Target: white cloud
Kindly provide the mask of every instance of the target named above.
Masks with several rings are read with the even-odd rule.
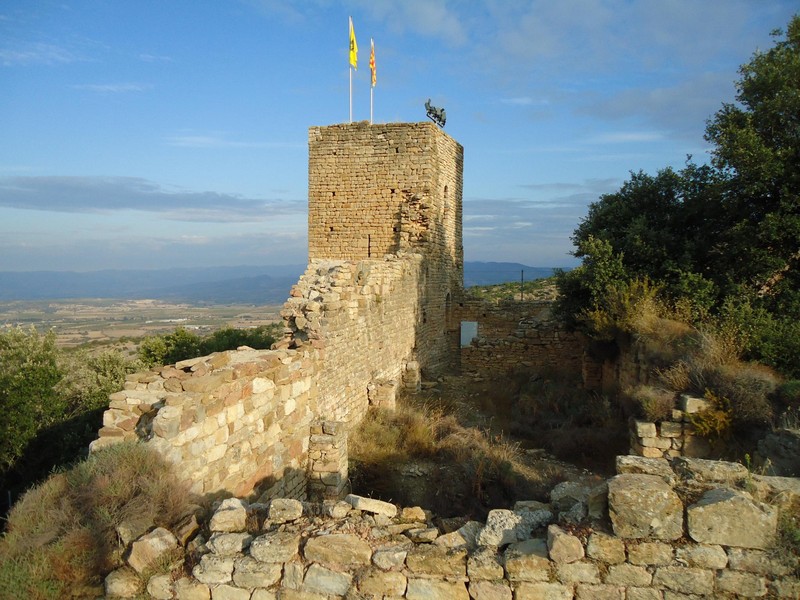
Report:
[[[223,134],[186,134],[165,137],[165,142],[171,146],[189,148],[301,148],[305,147],[303,144],[291,142],[253,142],[230,140]]]
[[[78,84],[70,86],[74,89],[93,92],[103,94],[111,94],[135,92],[141,92],[146,91],[152,88],[151,84],[133,83],[126,83],[91,84]]]
[[[64,47],[52,44],[37,42],[22,44],[16,47],[10,47],[0,48],[0,63],[5,66],[23,66],[37,64],[51,65],[75,62],[80,59],[74,53]]]
[[[147,53],[139,53],[139,59],[145,62],[173,62],[172,58],[168,56],[151,54]]]
[[[206,191],[198,192],[179,189],[166,189],[160,185],[142,178],[126,177],[68,177],[60,176],[28,177],[19,176],[0,178],[0,206],[19,209],[69,213],[105,213],[128,210],[156,213],[167,219],[190,222],[250,222],[264,220],[279,215],[299,214],[306,210],[306,202],[280,199],[246,198],[237,195]]]
[[[643,131],[639,132],[612,132],[590,137],[585,140],[585,143],[592,144],[614,144],[625,143],[648,142],[657,141],[664,138],[663,133],[653,132],[647,132]]]
[[[426,37],[437,38],[451,45],[458,46],[464,45],[468,40],[468,33],[464,23],[455,10],[449,8],[447,0],[405,0],[398,2],[391,0],[360,0],[355,2],[361,9],[370,13],[373,18],[385,22],[390,28],[400,32],[409,31]]]

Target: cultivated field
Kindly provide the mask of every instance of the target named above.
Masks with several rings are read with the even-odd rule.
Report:
[[[157,300],[119,300],[83,299],[76,300],[24,301],[0,302],[0,327],[33,326],[42,333],[54,329],[59,346],[72,347],[89,343],[101,345],[130,341],[149,335],[168,333],[180,326],[199,334],[207,334],[224,327],[249,328],[280,321],[279,311],[281,307],[274,305],[196,305],[185,303],[173,303]]]

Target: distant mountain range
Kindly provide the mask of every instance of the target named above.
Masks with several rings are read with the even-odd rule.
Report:
[[[150,270],[108,270],[88,272],[38,271],[28,272],[0,272],[0,301],[73,299],[78,298],[139,299],[155,299],[196,303],[229,304],[279,304],[286,300],[291,287],[305,270],[305,265],[259,266],[181,268]],[[487,285],[520,280],[521,274],[526,281],[552,275],[553,268],[532,267],[516,263],[480,262],[465,262],[464,275],[464,286]]]

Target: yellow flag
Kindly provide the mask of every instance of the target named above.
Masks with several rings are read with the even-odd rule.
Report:
[[[349,62],[351,67],[357,69],[357,60],[358,48],[354,31],[352,17],[350,17],[349,26]]]
[[[371,86],[375,88],[376,82],[376,72],[375,55],[374,42],[371,38],[371,47],[370,60],[369,65],[370,63],[371,77]]]

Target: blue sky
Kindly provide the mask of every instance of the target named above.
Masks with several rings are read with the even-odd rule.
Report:
[[[378,77],[374,103],[376,122],[425,121],[424,100],[447,109],[446,131],[465,147],[464,200],[464,243],[466,260],[514,261],[536,266],[574,266],[569,236],[598,195],[617,190],[631,172],[683,165],[687,154],[705,161],[704,123],[726,101],[733,101],[738,66],[773,43],[768,32],[786,25],[797,8],[795,1],[765,0],[411,0],[293,1],[255,0],[3,0],[0,13],[0,270],[78,270],[236,265],[301,264],[306,261],[307,127],[348,121],[348,16],[352,15],[359,46],[359,70],[353,74],[353,120],[369,119],[369,39],[375,40]]]

